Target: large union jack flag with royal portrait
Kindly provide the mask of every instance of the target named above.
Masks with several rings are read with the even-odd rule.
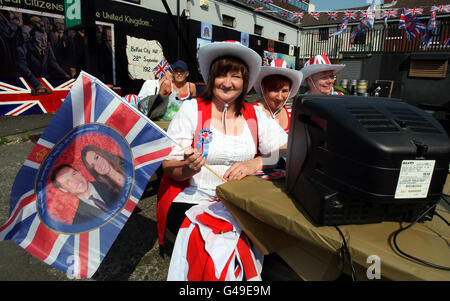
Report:
[[[41,260],[75,278],[91,278],[96,271],[140,199],[150,178],[172,149],[173,143],[159,127],[98,80],[86,73],[82,72],[69,93],[18,173],[11,192],[9,219],[0,228],[0,240],[11,240]],[[96,202],[90,202],[88,198],[74,195],[62,189],[62,182],[55,181],[58,174],[57,169],[62,166],[67,169],[69,165],[73,174],[81,174],[88,186],[100,196],[107,205],[99,208]],[[99,176],[100,172],[86,158],[83,152],[88,147],[96,160],[103,157],[103,167],[107,166],[116,173],[107,173],[108,181]],[[76,217],[84,214],[86,218],[77,220]],[[81,208],[91,208],[81,213]]]

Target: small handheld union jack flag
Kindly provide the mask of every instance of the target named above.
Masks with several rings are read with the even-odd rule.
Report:
[[[171,70],[171,66],[170,65],[164,57],[159,64],[153,69],[153,73],[156,79],[159,79],[163,77],[168,70]]]

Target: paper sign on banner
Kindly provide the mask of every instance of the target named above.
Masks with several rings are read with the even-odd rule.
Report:
[[[162,46],[158,41],[154,40],[150,40],[140,39],[128,36],[127,37],[127,42],[126,51],[128,62],[128,70],[129,74],[132,79],[140,79],[149,80],[154,79],[154,75],[153,70],[164,57],[163,52]]]
[[[414,198],[423,198],[427,197],[429,187],[433,173],[435,162],[435,160],[403,160],[395,194],[395,199]]]

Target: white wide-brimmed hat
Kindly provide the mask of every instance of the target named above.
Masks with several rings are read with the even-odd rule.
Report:
[[[213,61],[217,58],[224,56],[230,56],[242,59],[247,65],[249,69],[249,75],[248,92],[251,90],[258,76],[262,63],[261,57],[253,50],[236,41],[225,41],[221,42],[214,42],[200,47],[198,51],[198,60],[201,74],[206,84],[208,82],[210,67]]]
[[[294,97],[297,93],[297,92],[300,87],[303,77],[303,73],[297,70],[290,69],[285,61],[281,59],[274,59],[269,66],[262,66],[257,79],[254,85],[255,91],[263,97],[263,92],[261,84],[262,80],[266,77],[270,75],[280,75],[285,76],[291,80],[291,86],[290,93],[288,98]]]
[[[341,70],[345,67],[345,64],[332,64],[326,55],[316,55],[308,60],[304,65],[304,67],[300,70],[303,74],[303,80],[304,80],[314,74],[317,73],[331,70],[335,72],[339,72]]]

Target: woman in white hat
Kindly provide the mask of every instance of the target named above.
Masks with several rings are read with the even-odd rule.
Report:
[[[303,74],[303,78],[306,82],[310,90],[306,93],[311,94],[337,95],[341,95],[344,93],[340,92],[334,91],[333,87],[336,77],[336,73],[343,69],[346,66],[343,64],[332,64],[326,55],[316,55],[308,60],[304,65],[304,67],[300,70]]]
[[[286,103],[288,99],[296,95],[302,81],[303,76],[301,72],[293,69],[290,69],[285,61],[281,59],[274,59],[269,66],[262,66],[258,77],[254,86],[256,92],[262,96],[262,99],[253,104],[256,105],[261,106],[269,117],[275,119],[284,130],[288,134],[291,108],[286,108]]]
[[[234,41],[212,43],[201,47],[198,53],[200,71],[207,85],[200,98],[185,101],[171,122],[167,133],[185,148],[176,147],[162,165],[164,174],[158,193],[158,203],[157,212],[159,241],[162,246],[166,222],[171,232],[177,232],[184,218],[188,216],[190,221],[196,220],[196,214],[206,209],[227,221],[229,226],[236,223],[221,202],[210,202],[217,199],[216,186],[230,180],[239,180],[271,164],[276,165],[280,148],[287,148],[287,135],[273,119],[267,117],[261,107],[256,107],[245,102],[246,95],[255,83],[261,67],[261,57],[254,51]],[[187,268],[190,272],[201,263],[191,261],[186,268],[186,255],[189,251],[182,248],[185,231],[180,230],[173,253],[168,279],[173,280],[218,280],[222,274],[216,275],[206,274],[202,271],[200,275],[184,278],[183,269]],[[237,239],[241,237],[236,227],[231,226],[231,230],[220,230]],[[225,270],[227,280],[240,280],[230,269],[230,274]],[[187,256],[193,260],[204,258],[198,254]],[[228,262],[228,257],[219,256],[216,260]],[[204,167],[205,162],[218,176]],[[251,278],[260,275],[245,275]],[[212,216],[208,215],[208,225]],[[225,267],[213,260],[215,264]],[[197,250],[205,250],[203,246]]]

